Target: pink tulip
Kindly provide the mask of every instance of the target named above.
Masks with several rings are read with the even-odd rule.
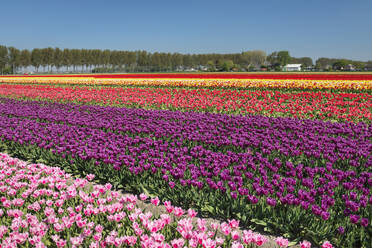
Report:
[[[0,228],[0,237],[1,239],[4,235],[5,234],[8,232],[8,227],[4,226],[5,225],[1,225]]]
[[[100,233],[96,233],[93,235],[93,239],[96,241],[100,241],[102,237],[102,234]]]
[[[173,212],[176,217],[181,217],[184,213],[183,209],[179,207],[175,207]]]
[[[289,242],[288,239],[286,239],[282,237],[278,237],[275,239],[276,243],[277,244],[281,247],[287,247]]]
[[[301,242],[300,245],[301,248],[310,248],[311,247],[311,243],[305,240]]]
[[[223,234],[227,236],[228,235],[229,235],[231,231],[231,227],[226,223],[225,222],[221,224],[221,230]]]
[[[156,198],[152,198],[151,201],[152,204],[156,206],[158,206],[160,202],[159,198],[157,196]]]
[[[333,246],[329,241],[325,241],[322,245],[321,247],[324,248],[333,248]]]
[[[92,181],[95,177],[95,175],[93,174],[88,174],[86,177],[88,181]]]
[[[104,185],[106,189],[107,190],[111,190],[112,186],[110,183],[108,183]]]
[[[228,223],[231,228],[234,229],[239,227],[239,221],[237,220],[231,219],[233,220],[229,220]]]
[[[148,197],[146,194],[142,193],[140,195],[140,199],[143,201],[145,201]]]
[[[196,211],[192,209],[188,209],[188,214],[190,218],[192,218],[196,216],[197,214],[197,212]]]
[[[171,241],[171,244],[173,248],[183,248],[183,247],[185,243],[184,239],[180,238],[181,239],[176,239]]]
[[[263,236],[259,234],[254,234],[253,236],[253,240],[256,245],[261,246],[267,242],[267,239]]]
[[[234,241],[231,246],[231,248],[244,248],[244,247],[241,243]]]
[[[238,240],[240,237],[240,235],[238,231],[235,230],[231,232],[231,236],[233,240]]]
[[[166,225],[168,225],[172,222],[171,217],[167,214],[163,214],[160,216],[162,220],[163,220]]]
[[[223,245],[223,244],[225,240],[226,239],[220,238],[222,237],[217,237],[216,240],[216,244],[219,245]]]
[[[202,247],[205,248],[215,248],[216,246],[216,242],[211,239],[207,238],[209,239],[203,240],[202,241]]]

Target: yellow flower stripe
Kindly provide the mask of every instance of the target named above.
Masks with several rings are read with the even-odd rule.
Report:
[[[55,84],[73,84],[96,85],[122,85],[155,86],[203,87],[220,87],[233,88],[237,87],[244,88],[291,88],[314,89],[365,89],[369,90],[372,89],[372,80],[366,81],[340,80],[299,80],[289,79],[285,80],[273,79],[177,79],[173,78],[149,79],[132,78],[128,79],[122,78],[104,78],[82,77],[0,77],[0,82],[7,83],[32,83]]]

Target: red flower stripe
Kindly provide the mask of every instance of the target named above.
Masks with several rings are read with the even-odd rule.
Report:
[[[166,88],[140,88],[84,87],[63,87],[43,85],[26,85],[0,84],[0,95],[9,97],[82,103],[148,108],[190,111],[200,111],[239,114],[257,114],[269,116],[282,116],[303,118],[358,122],[362,121],[369,122],[372,118],[372,95],[368,93],[347,93],[313,92],[306,91],[298,92],[265,91],[257,90],[253,91],[247,90],[213,89],[188,89]]]

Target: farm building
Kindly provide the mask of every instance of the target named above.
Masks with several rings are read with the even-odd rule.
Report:
[[[282,68],[284,69],[282,70],[287,71],[301,71],[301,64],[288,64]]]

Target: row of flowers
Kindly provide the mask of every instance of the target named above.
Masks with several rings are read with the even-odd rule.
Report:
[[[90,104],[113,105],[119,106],[190,111],[197,111],[246,115],[257,114],[276,117],[281,116],[308,119],[317,119],[339,121],[349,121],[356,122],[372,120],[372,95],[368,93],[312,92],[307,91],[295,92],[253,90],[209,89],[188,89],[166,88],[145,88],[95,87],[69,87],[42,85],[0,84],[0,95],[17,98],[21,98]]]
[[[239,230],[239,221],[233,220],[221,223],[215,221],[210,223],[203,219],[196,217],[198,213],[191,208],[187,211],[175,206],[169,201],[163,202],[164,213],[155,215],[139,204],[139,199],[134,195],[123,195],[119,192],[111,190],[112,184],[102,185],[91,183],[95,176],[90,173],[85,179],[75,178],[56,167],[51,167],[41,164],[29,164],[0,153],[0,247],[16,247],[20,246],[47,247],[119,247],[123,246],[147,248],[168,248],[201,247],[205,248],[224,247],[240,248],[264,245],[268,241],[266,237],[248,230]],[[160,200],[156,197],[149,200],[147,195],[141,193],[140,201],[149,201],[159,209]],[[281,236],[274,240],[278,247],[288,247],[289,241]],[[311,243],[303,240],[300,244],[301,248],[311,248]],[[322,245],[323,248],[333,248],[332,244],[326,240]]]
[[[344,80],[367,81],[372,81],[372,74],[368,73],[351,73],[347,74],[337,73],[266,73],[262,74],[250,73],[189,73],[159,73],[155,74],[143,73],[141,74],[127,73],[125,74],[73,74],[34,75],[29,75],[26,77],[77,77],[106,78],[170,78],[185,79],[189,78],[210,79],[285,79],[308,80]],[[16,75],[10,77],[25,77]]]
[[[112,85],[163,86],[188,87],[202,87],[225,88],[280,88],[319,89],[343,89],[364,90],[368,90],[372,89],[372,80],[324,80],[280,79],[225,79],[191,78],[182,79],[172,78],[113,78],[115,77],[108,78],[104,77],[100,78],[90,77],[0,77],[0,82],[7,83],[27,83],[60,84],[75,84]]]
[[[141,186],[151,190],[163,198],[175,199],[181,203],[188,201],[213,213],[240,211],[235,215],[249,222],[251,218],[264,219],[280,228],[288,216],[294,216],[287,225],[290,230],[291,225],[296,226],[296,232],[301,232],[301,228],[317,232],[320,224],[324,229],[326,237],[343,240],[342,235],[347,229],[347,236],[368,232],[372,201],[371,187],[372,183],[371,162],[371,127],[366,124],[338,123],[280,118],[230,116],[213,114],[188,113],[80,105],[17,101],[3,98],[0,105],[0,137],[5,141],[11,141],[24,146],[33,145],[45,151],[51,151],[58,156],[66,157],[72,164],[79,163],[78,170],[101,170],[101,174],[110,175],[117,180],[137,188]]]

